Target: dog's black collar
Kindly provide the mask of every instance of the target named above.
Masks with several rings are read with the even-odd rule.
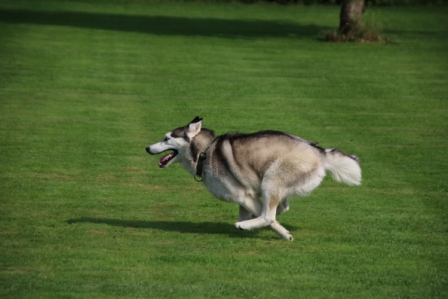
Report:
[[[206,158],[206,154],[205,152],[201,152],[198,158],[198,160],[196,168],[196,173],[194,177],[194,179],[198,182],[202,182],[202,176],[203,164]]]

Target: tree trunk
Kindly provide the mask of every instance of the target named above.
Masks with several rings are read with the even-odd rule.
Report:
[[[362,23],[362,16],[364,9],[365,0],[345,0],[342,4],[340,15],[340,19],[339,32],[346,36],[353,36],[358,32],[361,27]]]

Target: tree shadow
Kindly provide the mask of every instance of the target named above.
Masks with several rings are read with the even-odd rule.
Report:
[[[279,37],[292,36],[297,38],[310,36],[317,37],[318,33],[324,29],[313,25],[304,25],[288,22],[280,22],[264,20],[232,20],[209,18],[192,18],[161,16],[130,15],[61,11],[40,11],[32,10],[0,9],[0,21],[9,23],[20,24],[28,24],[64,26],[104,30],[108,30],[173,36],[177,35],[190,36],[205,36],[229,38],[253,38],[266,36],[271,37]]]
[[[262,230],[255,230],[250,232],[238,230],[233,224],[218,222],[202,222],[198,223],[181,221],[144,221],[130,220],[106,219],[84,217],[70,220],[65,221],[69,224],[84,223],[103,224],[128,228],[133,228],[152,229],[175,232],[194,234],[219,234],[226,235],[233,238],[258,238],[258,233]],[[279,238],[273,231],[272,238]],[[290,231],[293,227],[285,227]]]

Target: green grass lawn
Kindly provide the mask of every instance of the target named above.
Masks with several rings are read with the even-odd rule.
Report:
[[[368,9],[364,19],[380,29],[393,44],[337,44],[320,41],[319,33],[338,26],[339,7],[177,3],[134,1],[10,1],[0,0],[0,298],[448,298],[448,158],[448,23],[446,7],[400,7]],[[291,211],[278,218],[296,238],[293,242],[282,241],[272,230],[238,231],[232,224],[237,221],[237,206],[217,201],[177,164],[163,171],[157,167],[158,158],[145,153],[146,146],[160,140],[167,131],[190,121],[196,114],[204,118],[204,126],[220,134],[230,131],[250,132],[265,129],[282,130],[360,156],[363,170],[363,186],[352,188],[327,179],[311,195],[291,201]]]

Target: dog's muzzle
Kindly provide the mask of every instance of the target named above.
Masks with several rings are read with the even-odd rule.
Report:
[[[170,165],[171,164],[173,159],[178,155],[178,151],[174,149],[167,149],[164,151],[163,152],[172,151],[172,152],[168,154],[161,157],[159,162],[158,164],[160,168],[164,168]],[[154,152],[152,151],[150,146],[149,145],[146,149],[146,150],[150,155],[154,155],[162,153],[162,152]]]

